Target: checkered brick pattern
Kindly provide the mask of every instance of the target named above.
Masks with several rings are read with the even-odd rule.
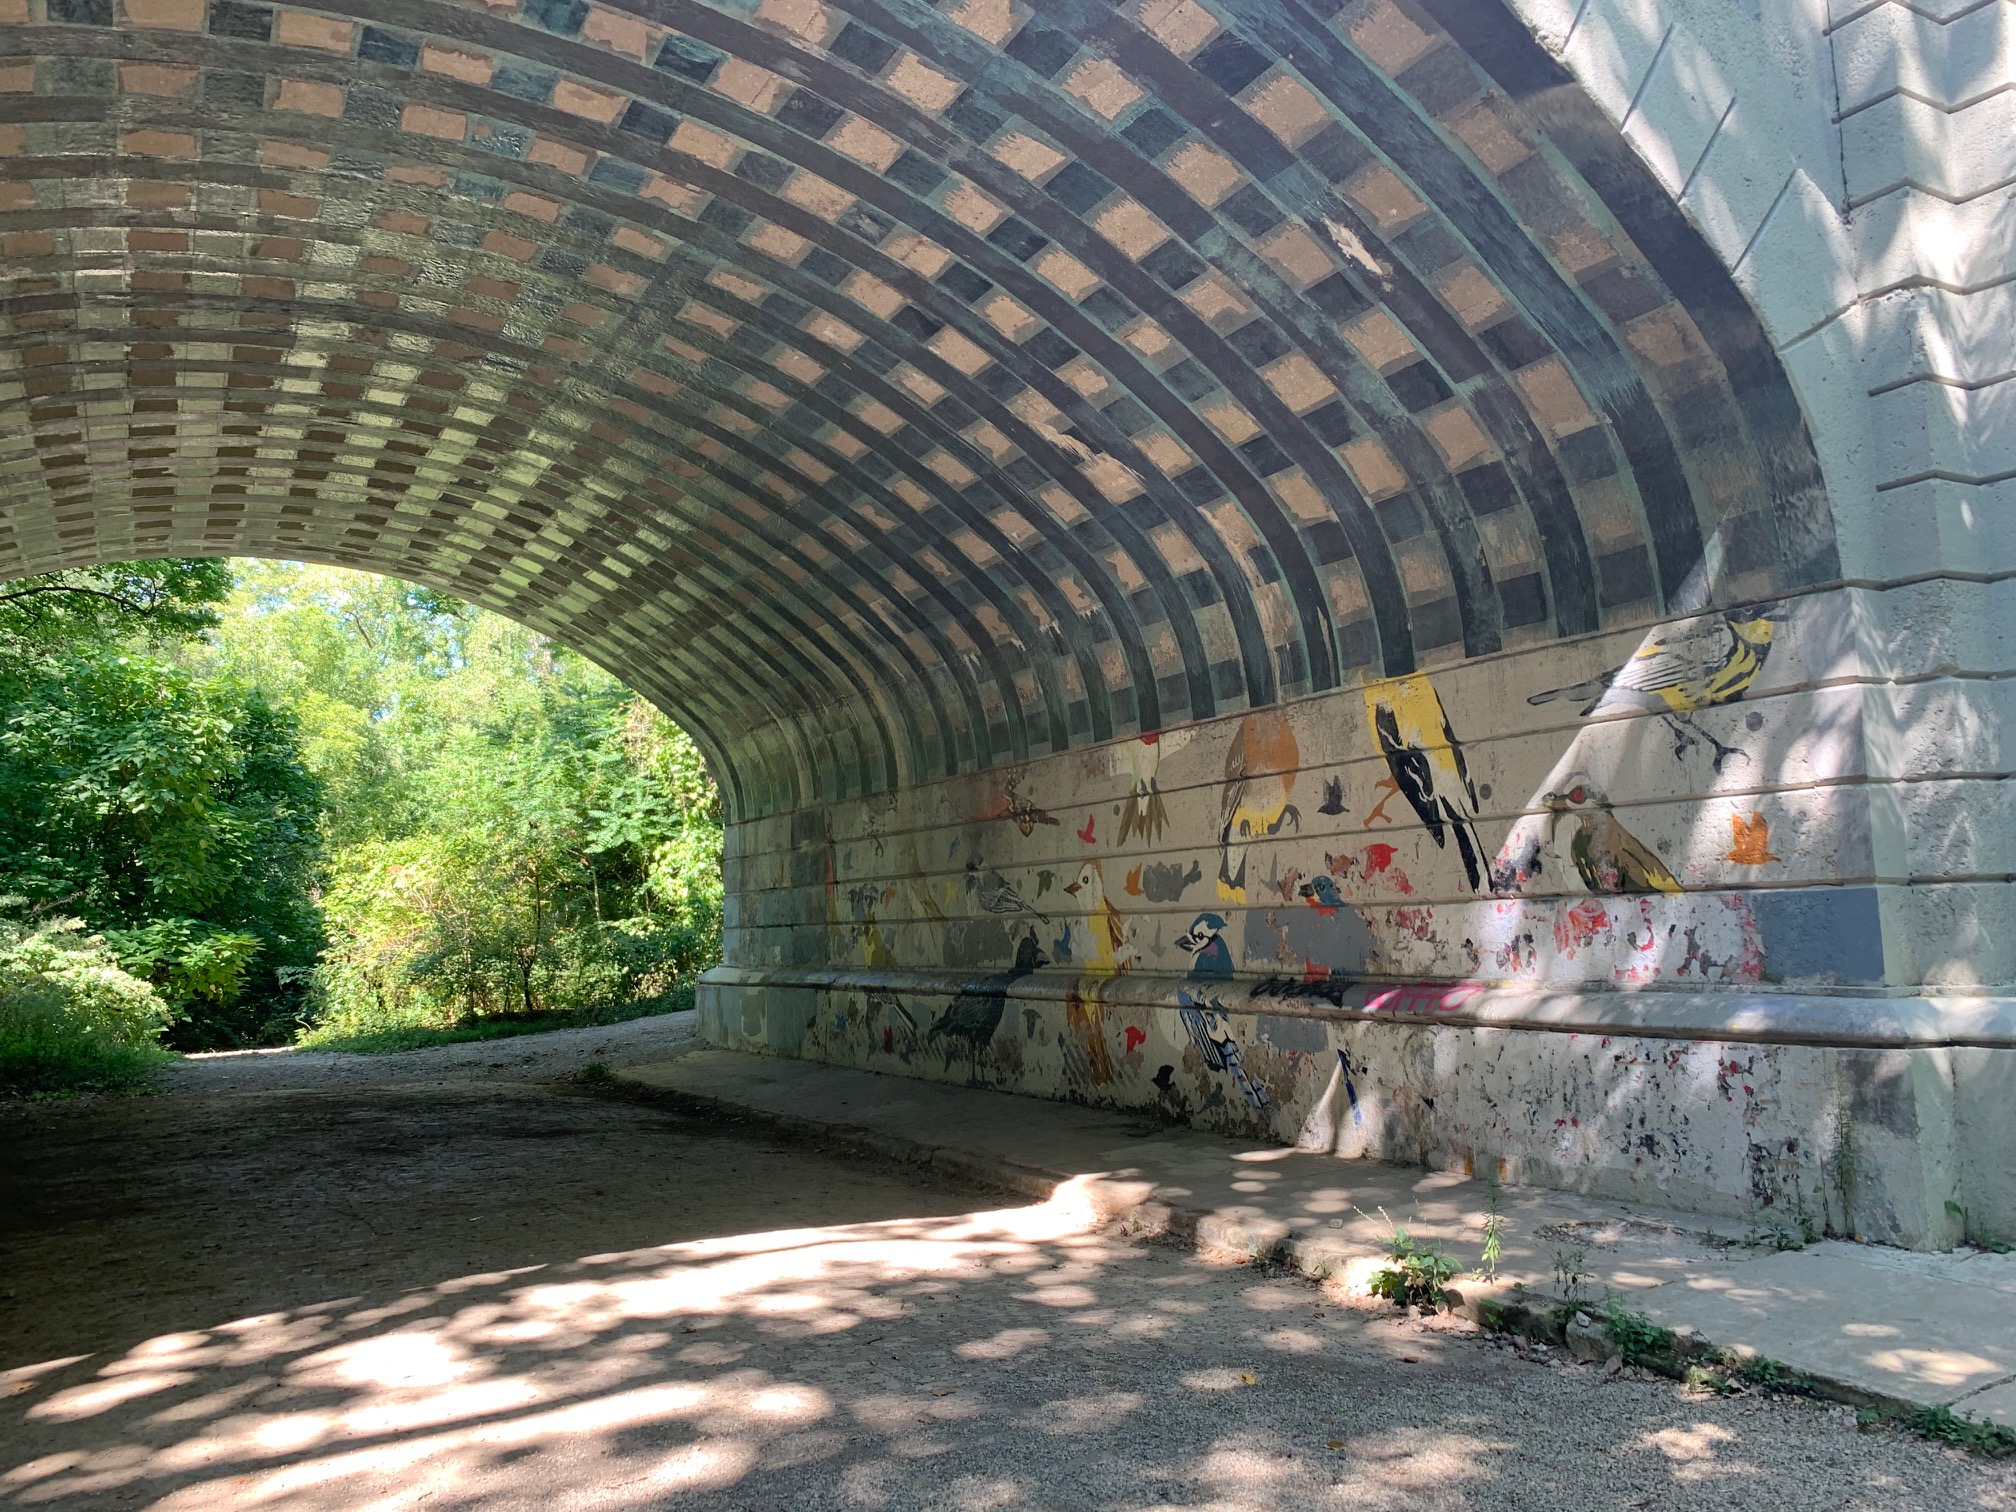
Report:
[[[898,0],[371,0],[310,10],[226,0],[0,0],[0,276],[0,576],[143,553],[258,553],[334,562],[431,582],[548,631],[617,671],[670,709],[706,745],[744,817],[986,766],[1732,598],[1832,580],[1830,510],[1788,382],[1728,276],[1621,139],[1494,0],[947,1],[938,9]]]

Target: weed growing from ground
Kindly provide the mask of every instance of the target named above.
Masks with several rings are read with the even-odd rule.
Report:
[[[1563,1304],[1569,1311],[1581,1307],[1585,1299],[1586,1284],[1593,1276],[1587,1265],[1587,1251],[1582,1246],[1558,1248],[1555,1252],[1553,1268],[1556,1284]]]
[[[1927,1440],[1955,1445],[1974,1453],[1996,1458],[2016,1457],[2016,1428],[1981,1421],[1965,1414],[1956,1414],[1944,1404],[1934,1407],[1920,1408],[1903,1419],[1903,1426]]]
[[[1487,1215],[1483,1228],[1483,1238],[1480,1256],[1480,1271],[1487,1282],[1495,1283],[1502,1254],[1502,1238],[1504,1219],[1501,1209],[1502,1201],[1501,1185],[1494,1170],[1487,1179]]]
[[[1402,1227],[1393,1223],[1382,1208],[1378,1211],[1391,1230],[1385,1246],[1389,1263],[1372,1276],[1368,1290],[1401,1306],[1440,1307],[1447,1300],[1449,1283],[1463,1272],[1453,1259],[1432,1243],[1416,1240]]]
[[[1646,1315],[1632,1312],[1613,1297],[1606,1297],[1603,1332],[1626,1364],[1642,1365],[1653,1359],[1670,1357],[1674,1351],[1676,1340],[1672,1331],[1657,1324]]]

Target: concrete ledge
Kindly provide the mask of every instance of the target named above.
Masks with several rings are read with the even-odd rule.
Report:
[[[1343,977],[1314,980],[1244,975],[1212,985],[1211,995],[1245,1012],[1339,1022],[1395,1021],[1571,1034],[1630,1034],[1636,1037],[1858,1048],[2016,1048],[2016,998],[1993,996],[1887,997],[1872,995],[1735,992],[1691,993],[1662,989],[1604,992],[1529,992],[1458,983],[1353,983]],[[717,966],[701,978],[703,988],[772,988],[885,992],[947,998],[994,981],[982,972]],[[1174,1008],[1180,992],[1197,993],[1198,984],[1181,976],[1135,971],[1104,983],[1101,1000],[1110,1007]],[[1007,1001],[1060,1005],[1076,987],[1078,975],[1038,972],[1006,987]]]
[[[626,1082],[815,1135],[828,1146],[933,1169],[1044,1200],[1076,1200],[1138,1232],[1163,1232],[1361,1286],[1383,1264],[1384,1215],[1474,1268],[1491,1199],[1484,1181],[1366,1161],[1347,1161],[1223,1138],[1118,1113],[733,1052],[706,1049],[666,1063],[622,1068]],[[1599,1315],[1607,1301],[1676,1331],[1682,1359],[1728,1354],[1767,1358],[1808,1379],[1819,1396],[1896,1411],[1940,1405],[2005,1425],[2016,1424],[2016,1256],[1971,1252],[1933,1256],[1826,1240],[1801,1246],[1798,1234],[1725,1236],[1682,1214],[1508,1186],[1497,1197],[1505,1234],[1496,1281],[1459,1277],[1462,1310],[1488,1325],[1536,1333],[1584,1354],[1612,1346],[1572,1316],[1578,1304]]]

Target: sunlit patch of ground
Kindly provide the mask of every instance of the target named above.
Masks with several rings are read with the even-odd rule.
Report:
[[[222,1098],[209,1111],[158,1107],[109,1128],[72,1118],[16,1128],[14,1182],[48,1176],[12,1233],[0,1349],[35,1348],[0,1361],[0,1506],[189,1509],[693,1508],[1002,1509],[1195,1507],[1231,1512],[1310,1508],[2016,1508],[2008,1472],[1890,1435],[1859,1436],[1839,1414],[1804,1404],[1690,1398],[1676,1387],[1524,1357],[1445,1321],[1414,1322],[1289,1276],[1121,1238],[1073,1200],[1011,1205],[755,1133],[705,1128],[655,1109],[529,1088],[461,1098],[440,1090]],[[352,1289],[331,1288],[315,1257],[364,1239]],[[94,1234],[119,1247],[121,1267],[94,1273],[77,1262]],[[232,1277],[189,1289],[203,1262]],[[230,1253],[200,1262],[220,1233]]]

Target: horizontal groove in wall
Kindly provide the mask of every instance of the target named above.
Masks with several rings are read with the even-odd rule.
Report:
[[[1864,195],[1849,197],[1848,208],[1851,212],[1865,208],[1888,196],[1901,192],[1916,191],[1949,206],[1962,206],[2016,184],[2016,176],[2006,176],[1993,182],[1963,193],[1947,193],[1915,179],[1900,179]]]
[[[1377,1022],[1516,1031],[1861,1048],[2016,1048],[2016,997],[2003,992],[1926,996],[1743,990],[1715,994],[1654,989],[1631,991],[1516,991],[1469,982],[1260,979],[1249,977],[1208,984],[1225,1011],[1342,1022]],[[703,992],[774,989],[883,992],[949,998],[971,989],[995,990],[999,974],[722,967],[705,972],[699,983]],[[1179,993],[1194,996],[1199,985],[1176,976],[1133,973],[1104,983],[1101,1000],[1106,1008],[1176,1009]],[[1001,988],[1008,1002],[1059,1004],[1078,991],[1076,976],[1037,973]]]
[[[1945,101],[1925,95],[1904,86],[1895,87],[1861,104],[1839,113],[1834,118],[1834,124],[1840,125],[1869,109],[1893,99],[1906,99],[1947,115],[1961,114],[1977,105],[2016,90],[2016,81],[2006,81],[1961,100]]]

